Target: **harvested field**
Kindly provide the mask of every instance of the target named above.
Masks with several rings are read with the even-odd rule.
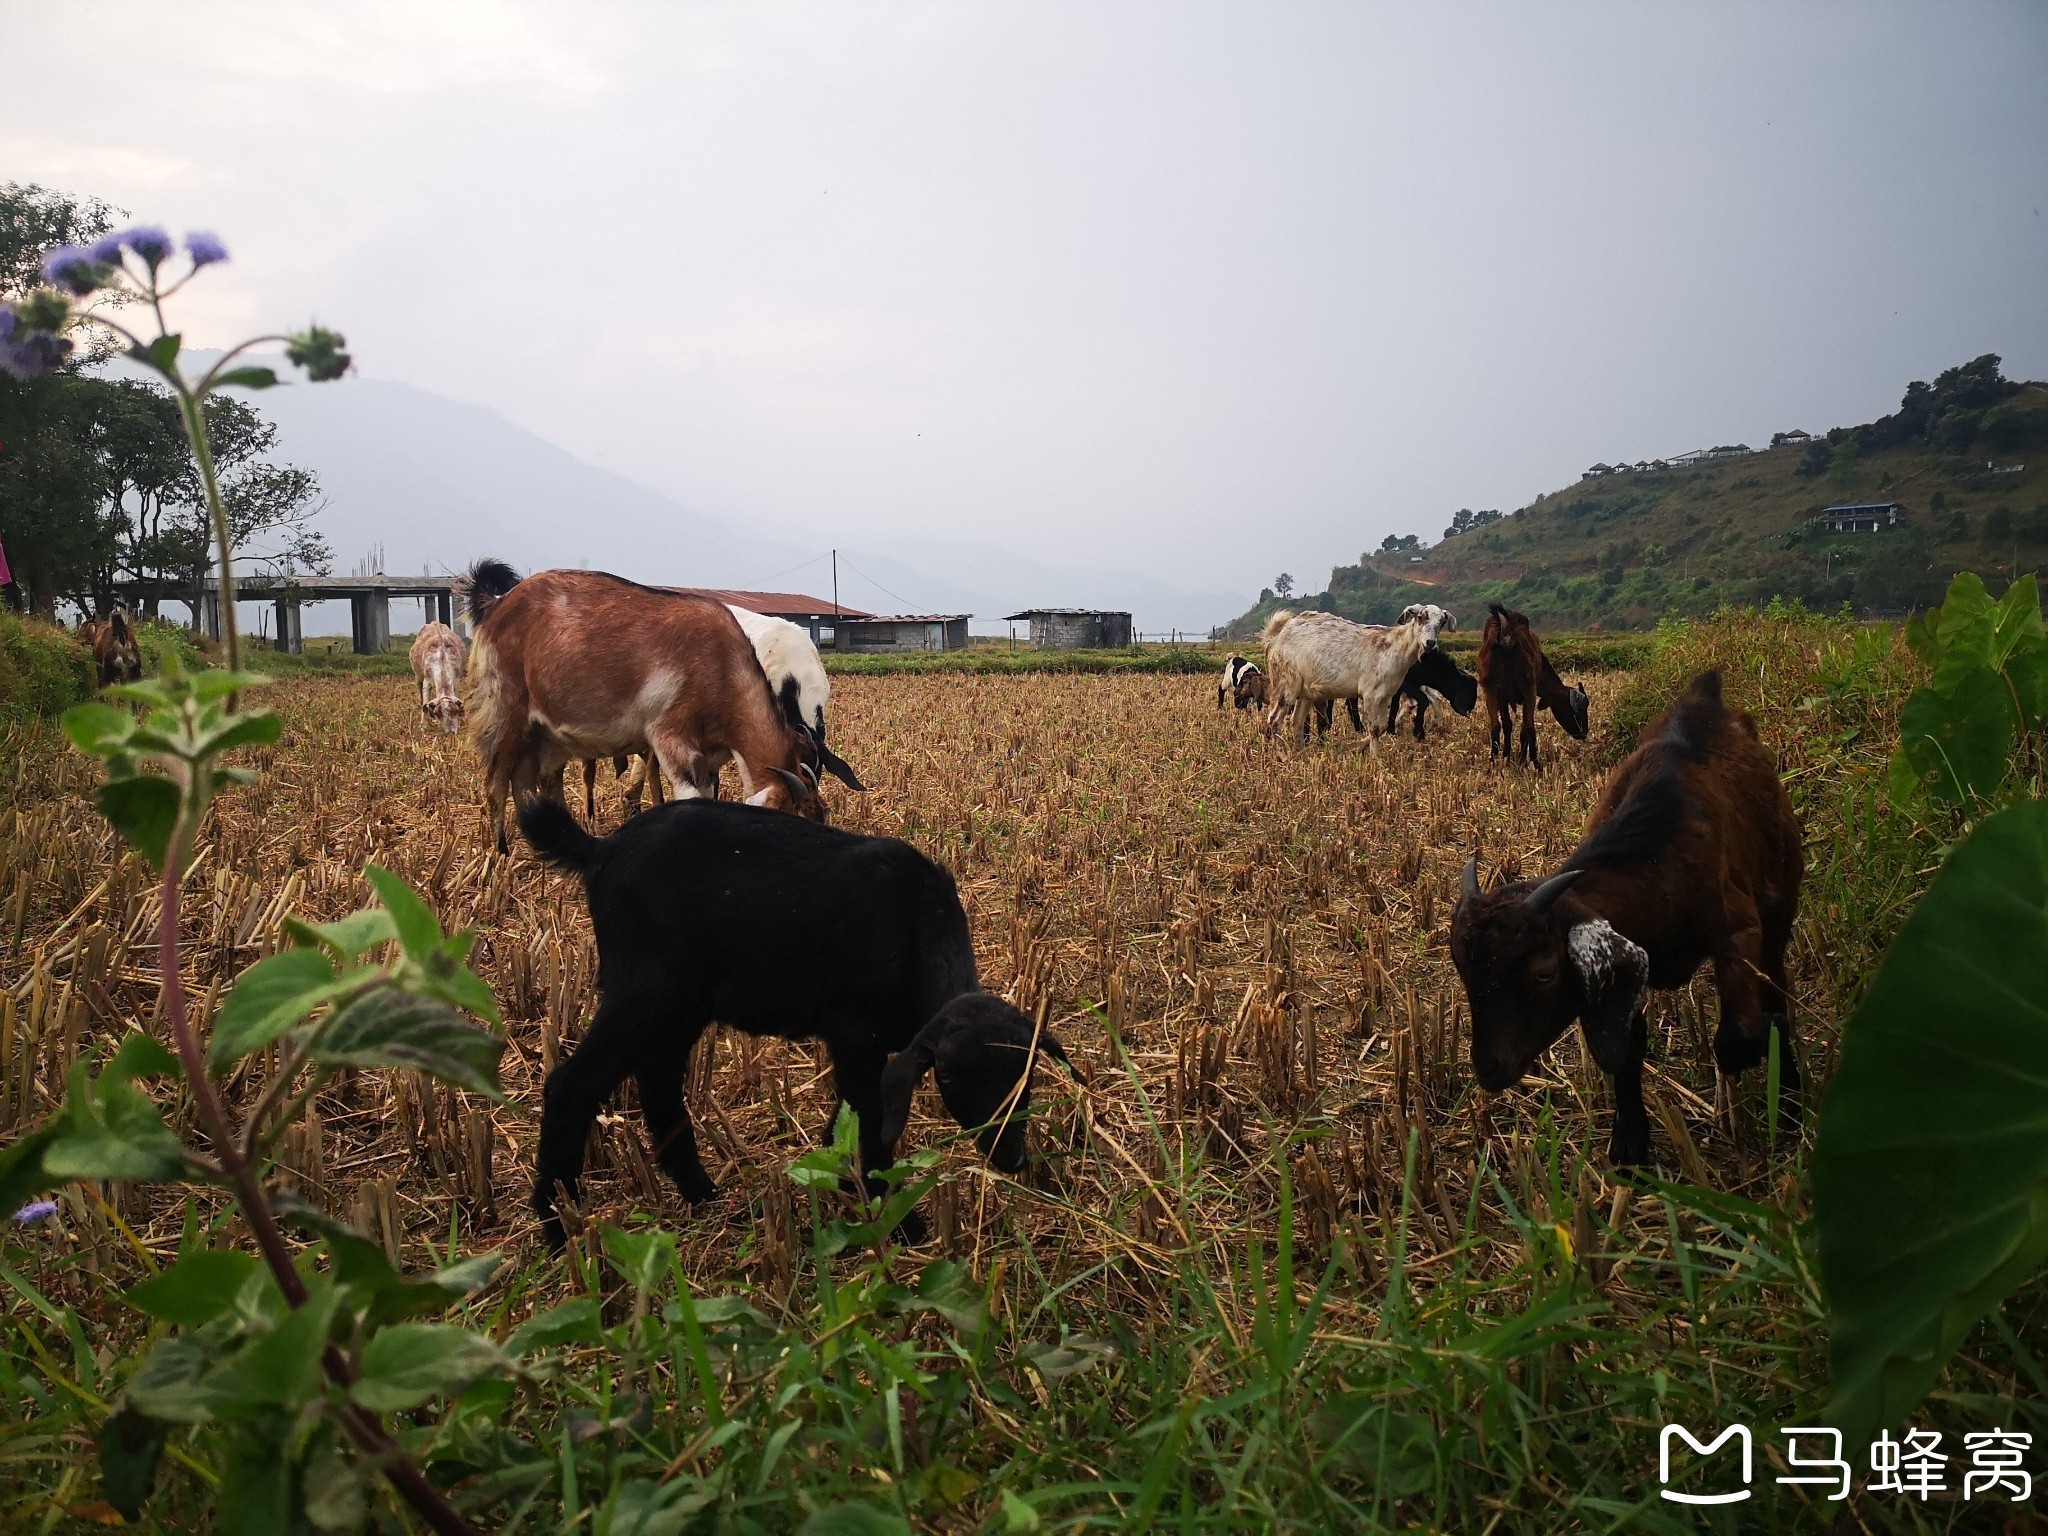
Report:
[[[1550,1531],[1643,1494],[1657,1424],[1684,1413],[1766,1419],[1808,1402],[1823,1373],[1819,1296],[1793,1225],[1805,1203],[1802,1156],[1767,1146],[1762,1075],[1717,1080],[1711,988],[1653,995],[1647,1086],[1662,1171],[1695,1189],[1612,1180],[1605,1166],[1608,1089],[1574,1032],[1522,1087],[1478,1092],[1466,1058],[1465,1008],[1445,947],[1464,857],[1480,849],[1486,880],[1549,868],[1576,840],[1612,759],[1616,711],[1639,724],[1648,700],[1628,673],[1591,676],[1594,741],[1572,744],[1544,718],[1542,775],[1488,764],[1482,720],[1433,711],[1429,743],[1281,745],[1216,707],[1208,675],[840,677],[833,742],[872,787],[827,790],[837,824],[905,837],[957,873],[986,984],[1030,1009],[1041,1005],[1090,1085],[1043,1071],[1033,1109],[1034,1172],[1023,1183],[992,1174],[963,1137],[926,1204],[943,1252],[987,1287],[958,1429],[892,1428],[880,1441],[872,1392],[896,1402],[888,1355],[832,1366],[835,1303],[806,1236],[805,1198],[783,1169],[815,1145],[831,1106],[823,1064],[805,1046],[708,1036],[689,1094],[705,1160],[722,1196],[691,1212],[655,1172],[629,1095],[603,1117],[567,1262],[549,1258],[527,1209],[540,1083],[594,1008],[593,952],[580,890],[516,852],[485,851],[473,747],[423,728],[406,679],[293,676],[269,700],[288,721],[216,808],[186,886],[188,980],[204,1020],[288,912],[324,921],[368,899],[359,869],[375,860],[405,877],[455,926],[481,934],[473,959],[508,1019],[507,1107],[390,1073],[339,1078],[280,1142],[278,1180],[369,1234],[409,1271],[504,1247],[515,1258],[461,1315],[503,1340],[522,1321],[591,1295],[610,1320],[645,1300],[622,1288],[603,1228],[673,1230],[681,1275],[699,1298],[737,1293],[769,1313],[754,1344],[734,1342],[727,1386],[695,1378],[752,1427],[715,1458],[681,1357],[640,1365],[627,1347],[621,1385],[538,1377],[567,1425],[601,1423],[604,1405],[639,1369],[660,1380],[631,1465],[732,1491],[764,1522],[734,1529],[793,1529],[806,1511],[910,1477],[904,1510],[920,1530],[1036,1529],[973,1480],[1021,1491],[1049,1516],[1109,1517],[1173,1492],[1185,1529],[1327,1529],[1330,1520]],[[158,1029],[154,886],[91,808],[95,769],[48,734],[19,741],[9,810],[0,816],[0,1139],[47,1114],[79,1053],[136,1022]],[[180,1251],[187,1205],[162,1185],[70,1186],[59,1217],[15,1238],[12,1316],[24,1339],[90,1320],[72,1366],[36,1354],[38,1381],[62,1375],[88,1421],[60,1436],[40,1431],[37,1389],[1,1382],[22,1451],[60,1459],[13,1487],[1,1508],[55,1510],[92,1472],[91,1407],[118,1392],[148,1324],[112,1294]],[[1824,1084],[1836,1028],[1917,876],[1860,863],[1836,800],[1791,961],[1811,1079]],[[1761,663],[1731,686],[1784,752],[1795,799],[1871,780],[1873,759],[1853,742],[1888,736],[1889,682],[1838,707],[1847,731],[1822,731]],[[407,1434],[424,1451],[504,1456],[573,1508],[580,1486],[545,1425],[502,1397],[415,1418]],[[1773,666],[1814,668],[1836,642],[1794,627],[1771,637]],[[1328,1404],[1379,1424],[1377,1452],[1338,1454]],[[944,1141],[955,1129],[927,1090],[905,1150]],[[563,1358],[610,1383],[615,1358],[592,1337]],[[224,1195],[195,1201],[222,1225],[215,1241],[244,1241]],[[252,1057],[227,1096],[249,1102],[269,1061]],[[768,1473],[798,1428],[794,1492]],[[522,1427],[524,1451],[477,1451],[480,1437]],[[603,1436],[579,1454],[586,1480],[613,1463]],[[906,1319],[929,1361],[951,1347]],[[622,812],[608,768],[599,821]],[[1992,1370],[1983,1390],[2008,1397],[2017,1384]]]
[[[872,787],[865,797],[833,790],[837,825],[905,837],[957,874],[987,985],[1048,1017],[1090,1079],[1097,1144],[1080,1148],[1080,1104],[1062,1076],[1045,1076],[1045,1193],[991,1179],[966,1145],[952,1153],[961,1181],[940,1212],[949,1247],[987,1262],[1012,1222],[1042,1231],[1047,1254],[1081,1268],[1121,1251],[1133,1267],[1105,1288],[1101,1305],[1129,1306],[1165,1214],[1142,1180],[1171,1182],[1158,1154],[1204,1162],[1212,1176],[1188,1206],[1202,1233],[1225,1245],[1273,1218],[1270,1147],[1313,1130],[1300,1197],[1314,1232],[1327,1237],[1398,1192],[1407,1126],[1419,1132],[1420,1259],[1452,1246],[1482,1138],[1499,1168],[1527,1162],[1530,1126],[1546,1104],[1595,1153],[1605,1148],[1604,1086],[1573,1032],[1551,1057],[1548,1077],[1485,1103],[1464,1066],[1464,1011],[1445,941],[1463,858],[1479,847],[1490,879],[1546,869],[1573,844],[1605,772],[1590,750],[1547,731],[1553,766],[1541,777],[1488,765],[1479,718],[1455,720],[1423,746],[1397,736],[1371,755],[1348,733],[1301,751],[1262,738],[1249,717],[1210,708],[1207,679],[1042,676],[842,679],[833,702],[838,739]],[[283,1157],[306,1191],[416,1262],[457,1223],[473,1240],[533,1242],[526,1201],[539,1081],[593,1009],[594,953],[578,889],[516,851],[509,861],[485,854],[478,834],[476,772],[467,742],[423,731],[406,682],[303,680],[277,690],[289,727],[256,785],[222,800],[188,886],[188,982],[200,998],[268,949],[283,912],[332,920],[365,900],[360,864],[381,862],[427,892],[447,923],[480,930],[476,961],[511,1025],[506,1077],[517,1111],[369,1075],[321,1096],[316,1127]],[[28,763],[0,842],[12,965],[10,1037],[20,1042],[0,1130],[40,1117],[76,1050],[153,1011],[155,891],[90,808],[90,765],[49,752]],[[694,1217],[652,1172],[629,1100],[604,1117],[585,1197],[589,1216],[677,1223],[694,1281],[715,1287],[743,1274],[787,1284],[749,1215],[829,1117],[829,1081],[807,1048],[720,1034],[699,1056],[691,1099],[724,1199]],[[1708,1050],[1713,1004],[1704,980],[1660,1009],[1652,1106],[1672,1135],[1671,1165],[1730,1188],[1766,1171],[1740,1097],[1717,1088]],[[952,1130],[926,1097],[910,1145]],[[605,769],[598,818],[610,828],[622,812]],[[1596,678],[1595,718],[1616,684]],[[141,1231],[163,1212],[122,1212]]]

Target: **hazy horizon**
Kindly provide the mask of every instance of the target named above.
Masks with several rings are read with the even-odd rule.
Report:
[[[1639,458],[1869,419],[1892,408],[1905,382],[1992,350],[2015,376],[2046,376],[2047,10],[2037,5],[1357,8],[1317,5],[587,7],[201,4],[163,13],[120,2],[94,12],[90,69],[17,70],[0,117],[0,177],[108,198],[142,220],[219,232],[236,257],[180,305],[192,346],[318,318],[347,332],[362,374],[487,407],[570,453],[706,514],[787,543],[992,542],[1046,564],[1139,567],[1178,587],[1253,593],[1284,567],[1308,590],[1389,532],[1437,537],[1457,507],[1518,507],[1599,459]],[[79,28],[51,10],[9,17],[19,58],[74,57]]]

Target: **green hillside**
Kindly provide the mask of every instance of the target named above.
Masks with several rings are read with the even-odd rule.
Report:
[[[2007,573],[2048,565],[2048,384],[2006,381],[1994,354],[1909,387],[1898,412],[1862,426],[1833,429],[1817,439],[1696,465],[1591,476],[1509,514],[1460,512],[1440,543],[1402,541],[1332,571],[1326,592],[1295,595],[1285,606],[1319,607],[1367,622],[1387,622],[1412,601],[1437,601],[1475,624],[1490,599],[1523,609],[1541,625],[1586,629],[1646,628],[1668,615],[1702,615],[1724,606],[1796,599],[1812,609],[1889,613],[1937,602],[1956,570]],[[1828,534],[1813,519],[1828,505],[1900,502],[1905,521],[1878,533]],[[1233,636],[1255,632],[1280,601],[1270,593],[1227,630]]]

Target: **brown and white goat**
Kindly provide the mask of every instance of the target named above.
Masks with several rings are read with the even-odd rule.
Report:
[[[1576,1018],[1596,1063],[1614,1079],[1615,1111],[1609,1154],[1617,1165],[1649,1161],[1649,1125],[1640,1087],[1646,1041],[1645,988],[1683,988],[1703,962],[1712,961],[1722,1011],[1713,1047],[1721,1071],[1732,1076],[1762,1061],[1775,1033],[1781,1084],[1781,1128],[1797,1130],[1800,1084],[1785,963],[1803,874],[1802,829],[1750,715],[1722,703],[1720,675],[1697,677],[1613,775],[1580,844],[1551,878],[1479,890],[1476,857],[1467,863],[1451,929],[1451,953],[1471,1004],[1473,1069],[1481,1086],[1496,1091],[1515,1083]]]
[[[465,712],[460,692],[464,663],[464,644],[452,628],[436,620],[423,625],[409,650],[409,661],[418,683],[423,719],[449,733],[459,730]]]
[[[118,608],[94,628],[90,641],[101,686],[138,681],[142,675],[141,655],[124,612]]]
[[[1522,717],[1519,746],[1522,761],[1541,772],[1534,721],[1537,705],[1545,706],[1573,739],[1585,740],[1589,729],[1587,691],[1582,687],[1567,687],[1544,655],[1527,615],[1490,602],[1477,663],[1477,675],[1487,714],[1491,758],[1510,760],[1515,749],[1513,715],[1518,710]]]
[[[682,799],[708,794],[726,760],[736,760],[748,802],[824,820],[815,771],[804,759],[804,740],[785,719],[746,634],[726,607],[710,598],[659,591],[609,574],[577,570],[546,570],[523,580],[501,561],[478,560],[466,580],[465,604],[476,624],[469,666],[469,703],[486,767],[486,830],[502,852],[506,846],[503,819],[507,798],[547,787],[559,795],[562,770],[570,761],[651,753]]]

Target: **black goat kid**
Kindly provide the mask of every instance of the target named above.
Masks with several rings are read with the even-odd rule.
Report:
[[[693,1204],[718,1192],[700,1160],[682,1092],[691,1050],[714,1021],[756,1036],[822,1040],[830,1056],[839,1099],[858,1114],[863,1175],[891,1166],[917,1084],[935,1066],[944,1102],[999,1169],[1021,1172],[1034,1030],[1030,1018],[980,989],[967,923],[951,876],[901,840],[863,836],[755,807],[700,799],[672,802],[635,817],[607,839],[589,835],[559,801],[542,797],[520,804],[520,826],[537,853],[584,883],[599,955],[601,1003],[586,1036],[546,1080],[533,1206],[552,1245],[565,1239],[555,1208],[557,1186],[574,1199],[590,1126],[606,1099],[628,1074],[634,1076],[656,1160]],[[914,1212],[901,1229],[908,1241],[921,1240],[924,1222]],[[1037,1049],[1067,1063],[1059,1044],[1041,1031]]]

